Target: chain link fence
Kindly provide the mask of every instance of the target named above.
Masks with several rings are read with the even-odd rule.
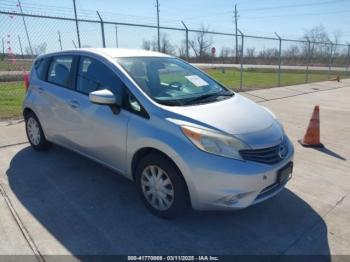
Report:
[[[82,47],[111,47],[143,49],[159,51],[177,56],[201,68],[228,87],[238,91],[289,85],[349,77],[350,46],[345,44],[325,43],[302,40],[284,39],[277,34],[273,37],[265,37],[246,35],[242,31],[237,34],[211,31],[206,28],[194,29],[188,28],[184,22],[178,27],[159,27],[160,46],[158,43],[158,26],[106,21],[96,13],[97,20],[78,19],[0,11],[1,52],[0,63],[0,119],[21,117],[21,104],[24,96],[23,77],[24,72],[30,70],[33,59],[38,55],[48,52],[72,49]]]

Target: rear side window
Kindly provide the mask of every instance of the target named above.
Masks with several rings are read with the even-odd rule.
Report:
[[[51,61],[48,73],[47,81],[64,87],[71,88],[71,79],[70,75],[72,67],[73,60],[73,56],[61,56],[57,57],[53,57]]]
[[[37,60],[36,61],[34,65],[35,71],[39,79],[44,81],[45,79],[46,72],[47,68],[47,64],[48,60],[46,57],[46,59],[42,58]]]
[[[85,94],[89,94],[89,93],[97,90],[108,89],[114,93],[122,94],[124,87],[123,83],[116,74],[105,65],[101,62],[89,57],[81,57],[77,77],[77,91]]]

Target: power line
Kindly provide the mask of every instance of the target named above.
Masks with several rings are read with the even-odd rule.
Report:
[[[258,8],[250,9],[242,9],[241,11],[249,12],[250,11],[261,11],[277,9],[293,8],[298,7],[313,6],[318,5],[316,6],[328,4],[332,4],[347,1],[345,0],[335,0],[333,1],[315,2],[311,3],[301,4],[283,5],[279,6],[274,6]]]
[[[243,19],[250,19],[248,20],[255,19],[262,19],[273,18],[290,17],[297,17],[306,16],[321,15],[336,14],[345,13],[349,13],[350,11],[350,10],[346,10],[342,11],[336,11],[324,12],[310,13],[292,14],[279,15],[273,16],[258,16],[246,17]]]
[[[35,14],[39,14],[45,15],[50,12],[54,16],[70,17],[74,17],[74,15],[71,8],[65,7],[61,7],[49,5],[40,5],[40,6],[33,4],[22,4],[26,11],[26,13]],[[129,14],[111,12],[105,11],[101,11],[100,13],[104,18],[105,20],[109,20],[119,22],[134,22],[136,20],[142,23],[146,23],[154,25],[156,24],[154,21],[154,17],[148,16],[129,15]],[[77,8],[77,14],[84,17],[86,19],[96,19],[96,12],[92,10],[89,10],[81,8]],[[9,0],[0,0],[1,5],[3,10],[8,10],[6,11],[12,12],[14,8],[13,2]],[[164,18],[162,18],[162,22],[172,26],[179,26],[179,20]],[[81,6],[79,1],[78,1],[76,5]],[[4,4],[1,3],[4,2]]]
[[[261,11],[263,11],[277,9],[291,8],[307,6],[317,6],[329,4],[333,4],[346,1],[348,0],[334,0],[332,1],[316,2],[304,4],[283,5],[279,6],[273,6],[265,7],[250,9],[241,9],[240,8],[241,12]],[[198,16],[186,18],[183,19],[189,20],[193,20],[210,17],[222,15],[229,14],[232,12],[230,11],[226,11],[222,12],[219,12],[211,14]]]

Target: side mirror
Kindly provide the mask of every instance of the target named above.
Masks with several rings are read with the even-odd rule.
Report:
[[[89,93],[89,99],[91,103],[102,105],[112,105],[121,106],[122,102],[122,98],[121,95],[117,94],[116,95],[111,92],[111,91],[107,89],[102,89],[104,90],[100,90],[94,91]]]

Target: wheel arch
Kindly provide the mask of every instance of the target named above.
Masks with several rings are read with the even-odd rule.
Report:
[[[24,118],[29,114],[27,113],[34,113],[36,115],[34,111],[30,108],[29,107],[25,107],[23,110],[23,114]]]
[[[151,147],[143,147],[145,148],[141,148],[137,151],[135,153],[132,158],[131,165],[131,172],[132,178],[135,182],[135,174],[137,165],[141,159],[145,156],[149,154],[157,154],[161,155],[169,160],[174,166],[177,170],[181,177],[181,178],[185,184],[187,192],[186,191],[189,201],[191,201],[191,195],[189,191],[189,186],[179,167],[178,166],[171,157],[170,157],[165,153],[158,149]]]
[[[24,106],[23,113],[24,120],[29,113],[33,113],[36,117],[37,118],[40,125],[44,134],[44,135],[47,140],[47,132],[46,128],[40,120],[37,113],[31,108],[27,106],[25,108]]]

